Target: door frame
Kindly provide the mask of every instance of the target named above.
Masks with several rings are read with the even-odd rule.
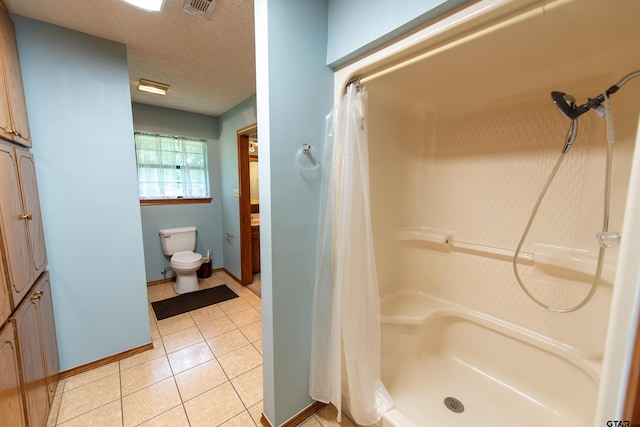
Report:
[[[249,158],[249,145],[250,137],[257,137],[257,122],[237,131],[238,161],[239,202],[240,253],[241,271],[240,283],[247,286],[253,282],[252,261],[251,210],[250,185]]]

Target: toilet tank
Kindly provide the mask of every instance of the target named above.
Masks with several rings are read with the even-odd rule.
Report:
[[[188,227],[182,227],[162,229],[159,230],[162,248],[165,255],[171,255],[181,251],[194,251],[196,247],[196,226],[190,226]]]

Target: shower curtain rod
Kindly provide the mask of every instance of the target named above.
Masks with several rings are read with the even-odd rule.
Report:
[[[353,84],[355,84],[356,89],[359,90],[361,87],[361,79],[360,77],[357,77],[353,78],[347,83],[345,87],[345,92],[347,88]]]
[[[479,38],[533,17],[542,15],[550,11],[551,9],[575,0],[555,0],[514,16],[485,28],[460,37],[436,47],[427,47],[428,50],[419,53],[414,56],[383,68],[352,77],[345,86],[345,91],[350,85],[355,83],[358,89],[362,84],[403,68],[473,40]],[[439,31],[443,32],[452,28],[459,24],[463,18],[459,18]],[[486,12],[497,4],[493,3],[473,13],[474,16]],[[422,40],[438,35],[438,29],[436,32],[427,34],[420,39],[414,43],[419,44]]]

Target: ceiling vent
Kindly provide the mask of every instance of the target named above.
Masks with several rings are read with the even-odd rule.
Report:
[[[186,0],[184,4],[183,10],[186,12],[205,19],[210,19],[211,16],[219,0]]]

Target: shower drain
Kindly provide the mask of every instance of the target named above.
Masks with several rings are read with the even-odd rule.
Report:
[[[445,406],[450,410],[456,413],[462,413],[464,410],[464,406],[461,401],[453,397],[445,397],[444,402]]]

